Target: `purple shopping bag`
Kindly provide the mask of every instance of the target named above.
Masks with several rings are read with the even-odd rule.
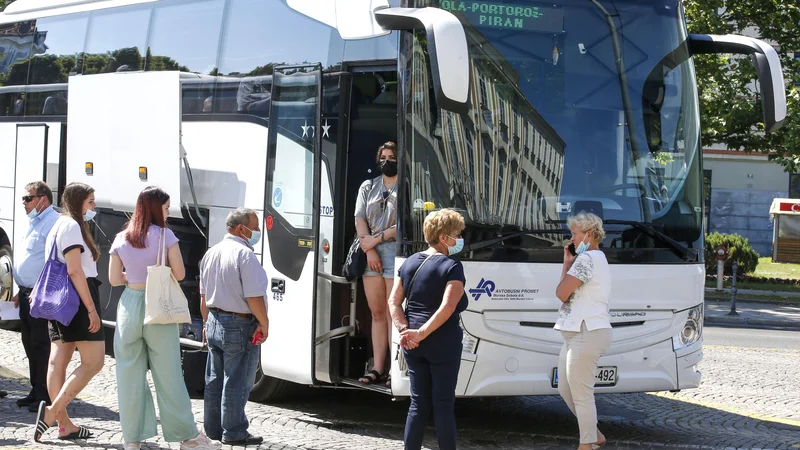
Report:
[[[30,313],[32,317],[58,321],[67,327],[76,315],[80,304],[80,299],[69,277],[66,264],[57,258],[56,238],[50,253],[50,257],[45,263],[43,270],[34,286],[30,295],[31,302]]]

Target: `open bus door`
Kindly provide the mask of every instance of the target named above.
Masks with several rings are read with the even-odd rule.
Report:
[[[317,286],[319,225],[321,137],[319,133],[322,90],[322,67],[315,65],[281,66],[274,68],[271,98],[267,156],[263,265],[270,280],[269,305],[270,331],[268,339],[261,347],[261,370],[265,376],[307,385],[314,384],[315,295]]]

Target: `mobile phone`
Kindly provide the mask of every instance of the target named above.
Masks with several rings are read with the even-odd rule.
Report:
[[[259,332],[255,334],[252,339],[251,342],[254,346],[257,345],[258,345],[258,341],[263,337],[263,333]]]
[[[575,245],[572,243],[570,243],[568,247],[568,249],[571,254],[571,255],[576,256],[576,252]]]

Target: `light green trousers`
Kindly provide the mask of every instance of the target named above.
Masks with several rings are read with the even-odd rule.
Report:
[[[146,377],[149,364],[156,390],[162,428],[164,439],[169,442],[178,442],[194,438],[199,434],[191,409],[191,404],[182,373],[178,326],[174,324],[156,325],[144,325],[145,301],[145,291],[126,288],[122,295],[117,308],[117,322],[114,342],[120,419],[124,442],[139,442],[157,435],[157,426],[154,404]]]

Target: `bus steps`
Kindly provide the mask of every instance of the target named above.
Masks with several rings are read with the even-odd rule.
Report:
[[[363,383],[357,379],[343,378],[340,383],[350,386],[357,387],[361,389],[370,390],[376,392],[382,393],[387,395],[391,395],[391,388],[385,386],[385,382],[369,384]]]

